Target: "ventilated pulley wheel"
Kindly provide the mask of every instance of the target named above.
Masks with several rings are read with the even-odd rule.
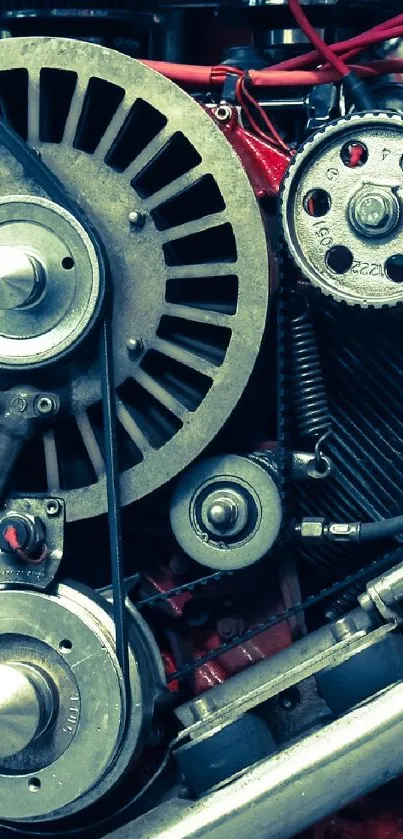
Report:
[[[268,272],[266,242],[261,218],[250,184],[235,153],[205,112],[178,87],[139,62],[92,44],[60,39],[22,38],[0,42],[0,93],[4,114],[14,128],[33,146],[78,202],[103,241],[110,263],[114,295],[113,333],[122,498],[124,505],[153,491],[184,468],[215,436],[240,398],[255,363],[265,323],[268,298]],[[106,510],[99,370],[95,354],[85,347],[72,368],[71,355],[63,357],[65,330],[85,328],[95,302],[98,279],[96,260],[83,232],[46,200],[9,154],[0,150],[0,245],[10,265],[0,286],[0,360],[3,368],[23,369],[27,381],[40,364],[56,358],[51,376],[69,369],[69,395],[73,413],[44,432],[42,446],[37,439],[30,473],[16,478],[16,490],[56,493],[65,499],[68,521],[98,515]],[[16,290],[10,282],[16,270],[24,275]]]

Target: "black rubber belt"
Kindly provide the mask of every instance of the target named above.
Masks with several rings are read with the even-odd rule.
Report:
[[[54,202],[63,207],[76,218],[90,238],[95,248],[100,269],[102,286],[109,295],[105,307],[103,323],[100,334],[100,359],[104,429],[106,473],[112,585],[117,655],[123,675],[127,704],[130,698],[130,681],[127,630],[125,615],[125,594],[121,529],[121,512],[119,478],[116,444],[116,413],[113,368],[111,316],[112,312],[111,289],[108,283],[108,266],[104,246],[96,231],[90,224],[83,210],[71,197],[60,180],[43,161],[39,154],[30,148],[26,142],[2,119],[0,119],[0,143],[19,163],[27,174]]]

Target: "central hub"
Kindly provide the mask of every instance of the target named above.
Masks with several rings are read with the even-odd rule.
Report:
[[[45,286],[45,273],[44,268],[35,257],[31,257],[24,251],[14,246],[0,246],[0,309],[10,310],[30,305],[37,301]]]
[[[400,215],[400,203],[391,188],[381,186],[366,184],[357,192],[349,202],[348,211],[349,219],[356,231],[364,236],[373,238],[383,236],[396,228]]]
[[[103,280],[96,252],[92,240],[78,221],[62,207],[46,199],[29,195],[6,196],[0,200],[0,365],[11,367],[38,366],[61,357],[74,348],[87,334],[95,322],[102,302]]]
[[[243,530],[248,520],[249,511],[247,502],[242,493],[231,487],[212,489],[202,503],[200,511],[200,516],[202,527],[209,532],[216,535],[235,536]]]
[[[8,758],[22,751],[38,736],[42,733],[49,723],[53,708],[52,694],[50,688],[41,673],[34,668],[18,662],[13,662],[9,664],[0,664],[0,759]]]

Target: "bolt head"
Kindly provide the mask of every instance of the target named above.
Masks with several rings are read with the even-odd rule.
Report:
[[[237,519],[238,515],[238,511],[236,506],[229,498],[216,499],[207,510],[207,517],[209,521],[215,528],[224,530],[233,525]]]
[[[15,396],[11,401],[10,406],[12,413],[22,413],[26,410],[27,406],[27,401],[25,397],[19,396]]]
[[[364,197],[357,203],[356,214],[359,218],[362,224],[374,228],[382,227],[388,215],[388,206],[383,196],[369,195]]]
[[[400,204],[395,194],[390,188],[373,185],[366,185],[361,188],[350,201],[349,210],[350,221],[358,232],[370,237],[379,236],[389,232],[395,228],[400,216]]]
[[[131,228],[136,229],[140,229],[144,226],[145,222],[145,218],[146,218],[144,214],[137,210],[132,210],[134,211],[129,212],[128,218]]]
[[[42,394],[37,397],[35,401],[35,411],[37,415],[42,416],[50,416],[57,412],[59,406],[58,401],[53,395]]]
[[[57,499],[48,499],[45,504],[45,508],[46,512],[49,517],[53,517],[58,516],[61,511],[62,507],[61,502]]]
[[[141,338],[129,337],[126,342],[126,348],[130,355],[135,356],[139,355],[143,351],[144,347],[143,342]]]

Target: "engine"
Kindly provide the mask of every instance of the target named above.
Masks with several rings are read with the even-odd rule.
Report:
[[[0,837],[188,839],[303,839],[400,839],[403,715],[403,551],[402,285],[403,281],[403,14],[368,2],[204,3],[90,4],[5,4],[2,0],[0,41]]]

